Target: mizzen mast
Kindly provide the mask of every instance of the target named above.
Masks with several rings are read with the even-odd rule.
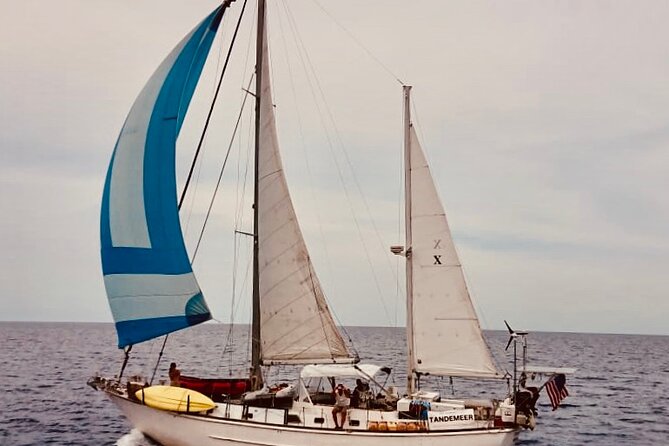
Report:
[[[403,85],[404,109],[404,153],[405,175],[405,245],[406,267],[406,297],[407,311],[406,320],[408,360],[407,375],[407,394],[412,395],[416,390],[416,377],[414,369],[415,359],[413,328],[413,293],[411,248],[412,244],[411,211],[411,135],[410,96],[411,86]]]

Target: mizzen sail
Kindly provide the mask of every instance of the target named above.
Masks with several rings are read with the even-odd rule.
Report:
[[[462,267],[456,251],[443,207],[438,195],[425,155],[420,145],[414,127],[409,125],[410,204],[411,250],[410,254],[412,289],[409,313],[412,317],[411,330],[408,337],[413,351],[411,368],[416,372],[452,376],[483,377],[500,377],[487,345],[484,340],[465,280]]]
[[[101,255],[105,286],[116,326],[120,348],[157,337],[210,319],[211,315],[192,271],[181,230],[176,199],[175,153],[178,134],[224,11],[220,6],[190,32],[171,52],[151,77],[132,107],[122,129],[115,147],[106,178],[101,209]]]
[[[263,364],[331,363],[350,362],[354,360],[335,324],[310,259],[290,196],[281,161],[271,90],[266,28],[263,32],[263,56],[261,66],[259,154],[258,159],[258,200],[256,212],[258,212],[258,256],[260,308],[261,357]]]

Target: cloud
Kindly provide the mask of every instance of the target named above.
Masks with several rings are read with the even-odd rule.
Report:
[[[342,1],[326,8],[392,71],[414,87],[415,119],[487,328],[501,328],[501,313],[530,329],[666,333],[666,287],[662,267],[669,259],[669,202],[663,195],[669,184],[665,170],[669,162],[669,90],[665,87],[669,61],[665,56],[667,4],[657,1],[631,7],[625,4],[519,2],[502,7],[493,2],[449,4],[425,0],[418,9],[403,3]],[[217,2],[85,2],[71,0],[54,4],[27,0],[6,9],[0,20],[0,38],[13,44],[1,46],[0,92],[1,204],[5,210],[0,241],[5,257],[0,295],[5,319],[110,320],[99,270],[98,239],[99,200],[107,164],[120,127],[138,91],[169,50]],[[275,101],[286,174],[307,243],[330,302],[343,323],[353,325],[403,323],[404,308],[396,277],[404,267],[388,254],[388,246],[401,242],[401,94],[397,81],[312,3],[289,3],[310,59],[295,50],[296,38],[282,8],[270,6]],[[239,201],[237,178],[243,178],[251,145],[251,104],[248,105],[195,270],[215,314],[227,321],[232,293],[235,209]],[[251,19],[247,18],[212,120],[214,130],[207,138],[203,166],[197,169],[197,195],[182,214],[187,243],[193,249],[252,68]],[[180,139],[178,164],[180,185],[198,139],[222,61],[220,50],[231,37],[232,15],[205,71]],[[239,268],[236,279],[240,321],[248,318],[248,286],[240,293],[246,268]],[[239,211],[246,216],[241,229],[250,230],[250,187]],[[248,248],[241,239],[240,265],[247,265]]]

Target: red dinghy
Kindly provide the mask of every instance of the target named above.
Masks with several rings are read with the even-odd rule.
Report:
[[[209,397],[216,402],[224,402],[229,399],[239,399],[243,394],[251,389],[251,383],[249,379],[241,378],[221,378],[207,379],[181,375],[180,380],[181,387],[197,391]]]

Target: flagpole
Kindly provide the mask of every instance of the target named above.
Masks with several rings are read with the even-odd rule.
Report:
[[[548,384],[553,380],[554,380],[557,375],[558,377],[558,373],[553,373],[547,381],[538,388],[537,392],[540,393],[545,387]]]

